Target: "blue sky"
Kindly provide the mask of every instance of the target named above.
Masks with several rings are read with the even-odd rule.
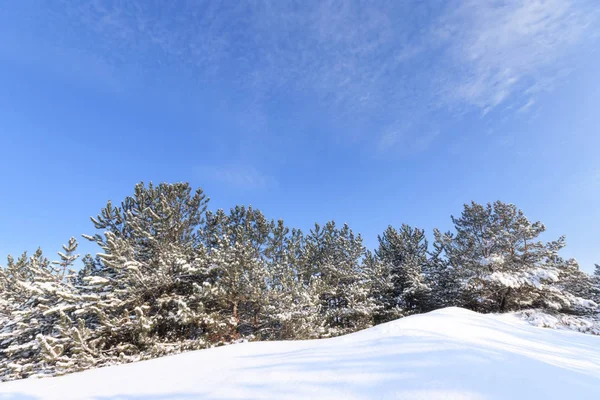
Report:
[[[396,1],[250,2],[184,1],[164,3],[159,1],[24,1],[0,4],[0,171],[3,189],[0,198],[0,257],[41,246],[51,255],[71,236],[94,232],[89,221],[109,199],[121,201],[138,181],[187,181],[206,190],[213,208],[228,208],[236,204],[253,204],[269,217],[282,218],[290,225],[307,229],[314,223],[335,219],[362,233],[369,248],[388,224],[407,223],[428,229],[450,229],[450,214],[459,215],[463,202],[500,200],[517,204],[533,220],[541,220],[548,228],[547,239],[567,234],[566,256],[575,256],[587,272],[600,260],[600,112],[600,56],[598,52],[598,8],[594,1],[545,0],[529,1]],[[88,244],[82,244],[82,252],[97,251]]]

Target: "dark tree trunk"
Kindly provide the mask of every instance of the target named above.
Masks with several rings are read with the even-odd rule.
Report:
[[[504,293],[501,300],[500,309],[501,312],[505,312],[508,304],[508,296],[510,295],[512,288],[509,287]]]

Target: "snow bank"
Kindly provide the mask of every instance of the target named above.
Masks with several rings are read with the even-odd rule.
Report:
[[[538,310],[524,310],[514,314],[535,326],[547,328],[570,330],[578,332],[600,336],[600,321],[596,318],[575,316],[563,314],[551,314]]]
[[[575,399],[596,398],[600,392],[600,337],[567,331],[543,329],[531,325],[516,315],[483,315],[457,308],[450,308],[406,318],[343,337],[311,341],[246,343],[193,352],[136,363],[92,370],[55,378],[21,380],[0,384],[0,399],[95,399],[99,400],[116,399],[187,399],[439,399]]]

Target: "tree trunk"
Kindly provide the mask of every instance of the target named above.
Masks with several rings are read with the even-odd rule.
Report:
[[[235,325],[233,329],[232,335],[234,340],[240,339],[239,338],[239,334],[238,329],[240,321],[239,315],[238,312],[238,303],[237,301],[233,303],[232,315],[235,321]]]
[[[508,302],[508,297],[510,293],[512,288],[509,287],[504,293],[501,300],[500,309],[501,312],[505,312]]]

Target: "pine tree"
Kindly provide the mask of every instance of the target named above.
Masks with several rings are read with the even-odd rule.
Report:
[[[427,268],[428,263],[427,254],[428,244],[423,230],[403,224],[399,231],[390,226],[386,230],[379,238],[379,246],[375,253],[381,261],[389,266],[389,270],[393,284],[391,291],[387,294],[388,300],[386,301],[403,310],[405,314],[418,313],[429,308],[428,301],[430,289],[425,280],[423,270]]]
[[[75,252],[78,245],[73,237],[59,254],[60,260],[52,264],[39,249],[30,257],[25,253],[16,260],[9,256],[7,268],[0,269],[0,278],[5,303],[4,314],[8,322],[2,326],[0,333],[2,340],[0,344],[0,377],[7,379],[21,378],[33,375],[60,372],[69,372],[80,368],[70,358],[73,348],[70,338],[70,329],[73,321],[79,318],[85,299],[74,285],[75,274],[72,268],[77,256]]]
[[[346,224],[341,229],[337,229],[334,222],[329,222],[322,228],[317,224],[306,238],[306,244],[303,256],[301,274],[306,283],[315,285],[319,293],[320,309],[324,319],[324,334],[334,336],[365,328],[372,325],[372,314],[376,306],[369,295],[369,280],[361,262],[365,252],[360,235],[355,235]]]
[[[208,212],[206,235],[210,261],[214,274],[214,283],[220,288],[220,307],[232,323],[231,337],[236,339],[243,336],[260,335],[265,318],[265,307],[267,287],[267,264],[264,254],[266,250],[271,229],[269,223],[261,212],[250,207],[237,206],[227,215],[220,209],[214,214]]]
[[[554,296],[550,297],[554,303],[553,308],[564,313],[579,314],[594,314],[597,310],[597,304],[595,301],[595,294],[593,280],[591,276],[580,270],[579,266],[576,260],[572,259],[564,259],[560,257],[556,257],[553,261],[554,267],[559,273],[559,278],[548,288]]]
[[[375,325],[397,319],[405,315],[406,310],[399,305],[398,297],[394,296],[395,288],[395,276],[392,272],[392,268],[391,264],[383,262],[375,255],[372,252],[368,251],[364,259],[364,267],[369,283],[369,297],[375,306],[373,309],[373,321]]]
[[[101,321],[104,326],[95,328],[106,332],[106,345],[110,354],[134,355],[142,351],[152,354],[160,354],[190,348],[202,348],[222,337],[226,322],[219,311],[209,308],[217,291],[211,280],[212,268],[203,240],[203,229],[207,200],[200,188],[192,194],[190,186],[185,183],[152,185],[145,186],[141,183],[135,186],[134,195],[126,198],[120,207],[114,207],[110,201],[97,218],[92,218],[93,225],[105,233],[85,237],[97,243],[103,250],[96,261],[86,257],[87,277],[81,278],[89,281],[92,294],[99,286],[101,300],[98,307],[102,314]]]
[[[457,269],[452,266],[446,256],[446,250],[452,243],[454,237],[450,232],[442,233],[437,229],[434,229],[434,240],[427,267],[425,273],[426,277],[426,281],[431,290],[429,301],[432,308],[442,308],[452,306],[462,306],[461,299],[464,295],[463,288]]]
[[[598,304],[600,304],[600,266],[599,264],[595,264],[595,269],[591,277],[593,296],[594,301]]]
[[[444,249],[448,262],[461,286],[459,304],[480,311],[504,311],[526,307],[545,307],[560,310],[571,310],[587,302],[578,300],[577,296],[569,292],[561,280],[573,271],[573,262],[561,259],[558,253],[565,245],[564,237],[545,243],[536,239],[546,229],[541,222],[531,223],[516,206],[498,201],[493,204],[481,205],[474,202],[465,206],[460,218],[452,217],[457,234],[445,238]]]
[[[304,243],[304,235],[300,230],[287,228],[281,220],[271,223],[271,234],[265,254],[267,260],[268,278],[268,292],[265,317],[265,338],[278,340],[285,339],[308,339],[318,337],[320,326],[320,311],[316,281],[305,282],[302,278],[300,272],[300,265]]]

